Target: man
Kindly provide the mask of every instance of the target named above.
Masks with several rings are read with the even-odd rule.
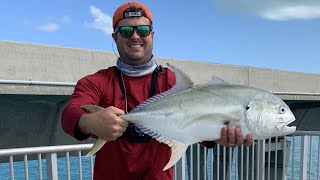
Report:
[[[175,83],[174,75],[172,71],[157,65],[152,53],[154,32],[152,26],[152,14],[146,6],[137,2],[128,2],[119,7],[115,12],[113,18],[113,24],[114,32],[112,36],[116,44],[120,56],[115,67],[111,67],[101,70],[94,74],[85,77],[79,80],[69,102],[62,115],[62,127],[69,134],[79,140],[84,140],[93,135],[109,141],[96,153],[94,172],[94,179],[128,179],[132,180],[139,179],[148,179],[171,180],[173,175],[173,169],[171,168],[166,171],[162,171],[169,159],[171,154],[171,149],[165,144],[159,142],[142,133],[133,125],[118,117],[120,115],[128,112],[148,98],[154,95],[165,91],[171,88]],[[223,128],[221,132],[223,136],[217,143],[225,145],[239,145],[244,143],[241,131],[230,127],[228,128]],[[91,114],[87,114],[80,106],[86,104],[91,104],[105,107],[104,110]],[[202,144],[209,146],[215,144],[212,142],[203,142]],[[249,136],[246,144],[250,145],[253,141]]]

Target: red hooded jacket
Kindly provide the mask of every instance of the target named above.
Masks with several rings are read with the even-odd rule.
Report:
[[[126,179],[135,180],[146,179],[150,180],[154,179],[165,180],[172,180],[173,172],[173,167],[166,171],[162,171],[170,158],[171,150],[168,146],[153,139],[146,143],[135,143],[129,142],[124,138],[121,137],[114,141],[108,142],[96,154],[94,170],[94,180],[121,180]],[[125,111],[125,101],[121,93],[118,80],[115,71],[115,66],[110,68],[98,71],[95,74],[89,75],[79,80],[71,97],[66,108],[64,110],[62,116],[62,127],[67,133],[79,140],[84,140],[90,137],[90,135],[81,134],[77,129],[77,123],[80,117],[87,112],[80,108],[81,105],[90,104],[98,105],[102,107],[114,106]],[[151,83],[152,75],[151,74],[140,77],[131,77],[123,75],[124,84],[126,88],[128,102],[128,106],[132,109],[149,97],[149,92]],[[159,72],[157,78],[156,95],[171,88],[175,83],[174,73],[170,69],[166,69],[162,72]]]

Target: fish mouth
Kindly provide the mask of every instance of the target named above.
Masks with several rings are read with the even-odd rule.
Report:
[[[287,126],[294,121],[295,121],[295,118],[290,119],[292,120],[285,122],[287,123],[282,124],[282,123],[277,125],[277,130],[278,128],[279,132],[282,132],[286,134],[292,133],[296,131],[296,126]]]

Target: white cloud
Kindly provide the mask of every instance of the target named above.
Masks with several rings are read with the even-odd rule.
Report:
[[[273,20],[282,20],[301,19],[311,19],[320,18],[320,6],[306,6],[300,5],[302,6],[292,6],[288,7],[276,8],[268,10],[263,13],[262,12],[262,17]]]
[[[262,18],[270,20],[288,20],[301,19],[306,20],[311,19],[320,18],[320,0],[213,0],[215,6],[222,10],[229,11],[238,12],[251,15],[259,16]]]
[[[42,31],[49,32],[54,32],[59,30],[60,29],[60,25],[55,23],[47,23],[42,25],[41,25],[37,27],[37,29]]]
[[[54,20],[51,19],[53,18],[50,18],[51,20],[43,22],[43,23],[36,22],[35,20],[25,19],[23,23],[23,24],[32,28],[38,30],[45,32],[49,32],[50,33],[55,32],[61,29],[62,27],[62,25],[70,24],[72,21],[71,17],[65,15],[60,18],[58,18]]]
[[[109,35],[113,32],[112,21],[112,17],[106,14],[100,9],[92,5],[90,7],[90,12],[94,19],[93,22],[86,23],[91,27],[102,31],[106,34]]]

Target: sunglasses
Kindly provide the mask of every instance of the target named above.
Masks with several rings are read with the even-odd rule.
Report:
[[[137,34],[141,37],[145,37],[149,36],[149,35],[152,30],[152,26],[150,25],[141,25],[137,26],[122,26],[118,27],[115,29],[115,33],[120,32],[120,35],[124,38],[129,38],[134,34],[134,30],[136,30]]]

